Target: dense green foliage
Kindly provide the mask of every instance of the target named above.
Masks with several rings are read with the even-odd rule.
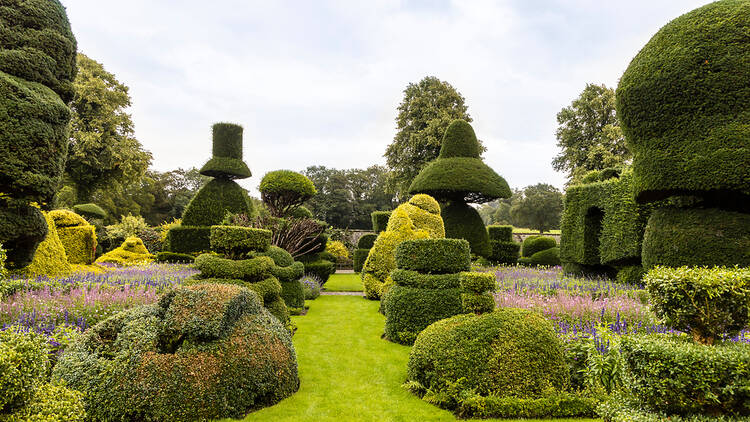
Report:
[[[72,269],[68,260],[65,247],[60,238],[54,220],[51,215],[55,212],[44,213],[48,228],[46,237],[39,245],[35,251],[33,259],[29,265],[19,270],[14,270],[14,274],[30,278],[41,277],[54,277],[65,276],[71,273]]]
[[[750,266],[750,214],[746,214],[715,209],[692,209],[664,208],[653,211],[646,227],[643,243],[643,266],[647,269],[657,265],[677,267],[685,265],[697,265]]]
[[[432,274],[456,273],[469,270],[470,262],[470,250],[468,242],[462,239],[422,239],[418,240],[407,240],[402,242],[396,247],[395,254],[396,265],[400,269]]]
[[[518,261],[521,244],[512,240],[513,226],[507,225],[491,225],[487,227],[489,240],[490,252],[488,259],[492,264],[499,265],[513,265]]]
[[[369,253],[370,249],[361,249],[357,248],[359,249],[355,249],[353,256],[353,269],[356,273],[360,273],[363,267]]]
[[[460,274],[460,286],[466,293],[462,293],[462,306],[465,312],[479,314],[493,311],[495,307],[494,297],[489,293],[495,291],[497,281],[494,273],[490,272],[486,273],[474,272],[464,272]]]
[[[446,237],[457,239],[464,239],[469,242],[472,254],[487,257],[491,254],[491,248],[487,231],[481,218],[475,208],[461,201],[451,201],[446,204],[442,204],[441,209],[441,213],[446,229]]]
[[[525,265],[540,266],[554,266],[561,265],[560,256],[560,249],[557,247],[553,247],[551,248],[545,249],[534,253],[534,254],[529,257],[524,257],[519,259],[519,262]]]
[[[426,273],[396,268],[391,274],[393,281],[398,285],[408,287],[412,287],[426,289],[455,289],[460,287],[460,280],[459,273],[437,274]]]
[[[615,91],[603,85],[587,84],[583,91],[569,106],[565,107],[557,114],[558,128],[556,132],[557,144],[561,151],[551,162],[556,171],[564,171],[568,173],[569,182],[574,183],[584,182],[583,176],[588,172],[624,164],[632,155],[626,147],[625,139],[619,126],[615,108]]]
[[[480,315],[460,315],[439,321],[426,328],[418,337],[411,352],[408,367],[408,383],[428,400],[451,409],[460,408],[464,402],[489,397],[499,398],[538,399],[550,395],[552,391],[563,392],[568,386],[568,369],[565,363],[562,345],[556,335],[550,322],[540,315],[532,311],[507,308]]]
[[[740,269],[688,267],[673,268],[657,267],[648,272],[645,280],[653,311],[670,326],[678,330],[691,332],[697,342],[710,344],[725,335],[733,336],[746,327],[750,321],[750,269]]]
[[[360,237],[357,243],[357,248],[364,249],[370,249],[373,247],[374,243],[377,238],[377,234],[369,233]]]
[[[491,225],[487,227],[488,236],[491,241],[512,242],[513,226],[507,225]]]
[[[530,257],[539,252],[556,247],[557,243],[555,239],[551,237],[541,236],[530,236],[523,240],[522,247],[522,256],[526,257]]]
[[[750,119],[750,45],[747,41],[747,33],[750,28],[750,4],[744,0],[725,0],[711,3],[681,16],[664,26],[634,58],[620,80],[616,95],[617,109],[629,147],[634,154],[635,193],[640,202],[662,199],[677,193],[689,192],[729,206],[736,198],[731,192],[743,195],[750,195],[750,167],[746,165],[750,160],[750,127],[746,124]]]
[[[291,254],[281,248],[274,246],[268,246],[264,252],[255,253],[255,256],[266,256],[271,258],[275,265],[270,268],[271,274],[278,279],[281,285],[281,297],[292,314],[297,314],[304,308],[305,292],[302,284],[300,280],[304,273],[305,268],[303,262],[295,262]]]
[[[217,123],[212,126],[212,158],[200,169],[200,173],[206,176],[223,179],[242,179],[250,177],[251,173],[247,165],[243,160],[243,128],[239,125],[228,123]]]
[[[0,393],[0,414],[8,413],[25,405],[33,396],[35,391],[43,382],[49,369],[49,363],[47,355],[48,351],[43,336],[18,332],[12,329],[7,330],[0,330]]]
[[[177,226],[170,229],[167,233],[164,245],[164,249],[171,252],[188,254],[190,253],[208,251],[211,249],[210,244],[210,226],[204,226],[200,227],[192,226]]]
[[[28,402],[26,406],[16,411],[10,415],[0,415],[0,418],[7,422],[50,421],[81,422],[85,421],[86,413],[83,398],[83,394],[77,391],[69,389],[61,385],[47,383],[40,386],[36,391],[33,398]]]
[[[234,181],[222,179],[213,179],[203,186],[193,198],[187,206],[182,218],[182,224],[185,226],[208,226],[220,224],[227,212],[235,214],[243,213],[249,215],[251,214],[251,206],[246,191]]]
[[[194,262],[195,257],[191,255],[182,253],[178,253],[162,251],[156,254],[155,259],[156,262],[181,263],[190,263]]]
[[[417,336],[421,331],[434,322],[459,314],[463,312],[461,297],[462,290],[458,288],[450,288],[430,289],[401,286],[397,283],[388,290],[383,299],[382,306],[383,312],[386,316],[385,335],[389,340],[403,344],[413,344]]]
[[[65,249],[65,253],[68,263],[88,265],[94,261],[97,244],[96,228],[79,215],[73,212],[65,210],[53,210],[48,214],[54,221],[60,241]]]
[[[280,217],[286,216],[318,193],[315,186],[309,178],[302,174],[288,170],[278,170],[267,173],[262,179],[259,186],[259,190],[263,201],[266,205],[273,216]]]
[[[121,246],[97,258],[96,263],[109,263],[122,266],[137,265],[147,263],[153,260],[154,256],[149,252],[140,238],[136,237],[129,237],[123,242]]]
[[[390,216],[392,212],[390,211],[374,211],[371,215],[372,228],[375,233],[378,234],[386,230]]]
[[[686,415],[750,415],[750,349],[746,344],[730,342],[707,346],[693,343],[686,339],[668,335],[631,336],[623,339],[621,348],[626,367],[625,390],[648,410],[667,414]]]
[[[405,196],[412,181],[426,164],[438,157],[444,135],[450,124],[458,118],[469,122],[473,121],[467,111],[463,96],[450,84],[432,76],[427,76],[417,83],[410,83],[404,91],[404,97],[398,108],[397,131],[393,141],[386,149],[385,155],[390,173],[390,187],[401,196]]]
[[[540,183],[536,185],[528,186],[514,198],[510,212],[513,222],[521,227],[525,227],[543,232],[558,228],[563,208],[563,195],[557,188],[548,184]]]
[[[237,226],[233,226],[213,225],[210,230],[210,244],[212,250],[231,257],[239,257],[244,255],[251,251],[268,249],[271,244],[272,232],[268,230]]]
[[[248,411],[273,404],[295,392],[299,386],[296,357],[289,333],[279,321],[264,310],[257,295],[249,290],[230,285],[200,285],[175,289],[162,296],[158,304],[134,308],[116,315],[94,326],[70,346],[53,370],[53,378],[65,381],[73,388],[85,393],[86,409],[93,420],[189,420],[244,416]]]
[[[328,260],[318,259],[319,260],[307,261],[303,261],[304,267],[304,275],[313,276],[320,280],[321,285],[326,283],[332,274],[334,274],[336,270],[336,264]]]
[[[73,207],[73,209],[76,213],[85,217],[96,219],[103,219],[107,217],[107,213],[103,209],[97,205],[93,203],[86,203],[84,204],[78,204]]]

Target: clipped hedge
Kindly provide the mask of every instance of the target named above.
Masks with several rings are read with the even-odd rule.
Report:
[[[280,294],[287,308],[291,310],[295,310],[298,312],[304,308],[305,302],[305,292],[302,284],[299,279],[288,281],[282,281],[281,284],[282,289]]]
[[[471,249],[471,253],[479,256],[486,257],[490,256],[491,250],[488,234],[480,215],[476,209],[463,202],[455,201],[451,201],[446,204],[441,204],[441,214],[445,224],[446,237],[457,239],[464,239],[469,242]]]
[[[435,322],[419,334],[410,353],[407,376],[407,382],[423,392],[426,401],[438,401],[442,406],[457,411],[467,399],[514,397],[518,399],[537,399],[549,397],[555,392],[564,392],[568,385],[569,375],[561,341],[556,335],[551,322],[536,312],[520,309],[505,308],[480,315],[464,314]]]
[[[627,336],[622,339],[621,350],[626,367],[624,382],[626,392],[648,410],[669,415],[707,415],[750,416],[750,363],[750,347],[742,343],[729,342],[708,346],[693,343],[687,339],[671,335],[642,335],[638,336]]]
[[[355,273],[359,273],[361,272],[370,250],[371,249],[355,249],[353,256],[353,268]]]
[[[162,251],[156,254],[155,259],[156,262],[179,263],[192,263],[196,259],[192,255],[179,253],[167,252]]]
[[[691,209],[663,208],[653,212],[646,227],[643,244],[643,267],[648,269],[658,265],[676,267],[688,265],[750,266],[750,214],[746,214],[715,209]]]
[[[237,226],[231,226],[215,225],[210,227],[210,236],[209,238],[211,249],[220,253],[231,255],[241,255],[254,250],[266,250],[271,244],[272,232],[269,230]]]
[[[487,226],[487,230],[490,241],[507,242],[512,242],[513,226],[507,225],[491,225]]]
[[[83,394],[77,391],[69,389],[61,385],[47,383],[40,386],[36,391],[32,399],[28,402],[26,406],[9,415],[0,415],[4,422],[52,421],[81,422],[86,421],[86,413],[83,398]]]
[[[369,233],[366,234],[360,237],[357,243],[357,248],[362,249],[370,249],[373,247],[374,243],[377,238],[377,234]]]
[[[32,399],[35,392],[42,384],[49,370],[48,349],[45,339],[41,336],[31,333],[18,332],[12,328],[0,331],[0,393],[0,414],[11,412],[24,406],[28,401]]]
[[[177,226],[170,229],[167,233],[164,244],[164,249],[171,252],[188,254],[198,252],[208,251],[211,249],[210,242],[210,236],[211,230],[210,226],[199,227],[197,226]]]
[[[465,239],[420,239],[418,240],[407,240],[402,242],[397,246],[394,254],[397,267],[401,269],[417,271],[417,272],[443,274],[448,273],[456,273],[469,270],[471,258],[469,244]]]
[[[558,246],[554,238],[542,236],[530,236],[523,240],[522,247],[522,257],[530,257],[539,252],[547,250]]]
[[[44,216],[39,209],[28,205],[0,203],[0,239],[7,251],[6,267],[10,269],[19,269],[29,265],[32,261],[37,247],[47,236],[47,225]]]
[[[99,257],[96,261],[96,263],[107,263],[116,264],[122,266],[137,265],[150,262],[155,258],[146,248],[140,238],[136,237],[128,237],[121,245],[121,246]]]
[[[633,59],[620,80],[616,95],[617,114],[629,148],[634,154],[635,192],[639,202],[655,201],[682,192],[708,197],[718,192],[727,191],[750,195],[750,166],[745,165],[750,161],[750,128],[747,124],[750,119],[750,45],[747,41],[747,33],[750,29],[750,6],[745,0],[726,0],[711,3],[678,17],[660,29]]]
[[[468,272],[464,272],[460,274],[460,285],[464,292],[461,296],[463,310],[467,313],[472,313],[479,314],[489,312],[495,309],[495,304],[494,297],[490,294],[496,289],[497,283],[496,276],[492,273]]]
[[[91,218],[99,219],[103,219],[107,217],[107,213],[101,207],[96,204],[92,203],[87,203],[85,204],[78,204],[73,206],[73,209],[77,214]]]
[[[255,255],[260,255],[267,256],[272,258],[275,264],[280,267],[286,267],[290,266],[294,263],[294,259],[291,254],[282,248],[272,245],[266,248],[263,253],[258,253]]]
[[[51,277],[59,277],[68,275],[73,271],[67,257],[65,248],[59,237],[54,221],[48,213],[43,213],[47,223],[47,235],[37,248],[32,261],[29,265],[19,270],[14,271],[15,274],[30,278],[42,276]]]
[[[458,288],[451,288],[432,289],[408,287],[396,284],[388,290],[383,300],[383,312],[386,316],[385,329],[385,335],[389,340],[403,344],[413,344],[419,333],[434,322],[459,314],[463,312],[461,297],[462,290]]]
[[[208,226],[217,225],[221,223],[226,213],[251,215],[252,208],[245,190],[238,184],[232,180],[220,179],[212,179],[198,191],[186,207],[182,217],[182,226]],[[181,251],[171,250],[175,252]]]
[[[539,266],[556,266],[561,265],[559,254],[559,247],[552,247],[554,248],[545,249],[541,251],[534,253],[531,257],[525,258],[521,258],[519,262],[526,265]]]
[[[67,259],[70,264],[76,264],[89,265],[94,262],[97,243],[96,230],[95,226],[87,224],[87,225],[72,227],[62,227],[57,230],[61,242],[66,252]]]
[[[250,259],[238,260],[232,260],[209,254],[203,254],[195,258],[195,265],[197,269],[201,271],[201,277],[206,278],[215,278],[238,279],[252,281],[260,279],[270,272],[271,268],[274,264],[272,259],[268,257],[259,257]]]
[[[371,214],[371,218],[373,230],[376,234],[378,234],[386,230],[390,216],[393,211],[376,211]]]
[[[406,287],[410,287],[426,289],[454,289],[460,287],[460,277],[459,273],[445,274],[426,274],[415,271],[396,268],[391,274],[392,280],[398,285]]]
[[[243,128],[239,125],[228,123],[217,123],[212,126],[212,150],[213,156],[200,170],[200,174],[221,179],[242,179],[251,177],[251,172],[243,160]]]
[[[55,367],[52,376],[85,394],[86,409],[91,420],[170,420],[181,421],[244,417],[250,411],[274,404],[298,390],[299,384],[296,356],[289,332],[282,324],[262,307],[258,295],[239,286],[207,284],[188,287],[178,287],[162,296],[158,304],[132,308],[97,324],[70,345]]]
[[[490,244],[491,252],[487,259],[492,263],[496,264],[513,265],[518,261],[521,244],[517,242],[514,242],[490,240]]]
[[[497,397],[491,396],[485,397],[474,395],[463,399],[456,410],[458,416],[464,418],[508,418],[512,419],[523,418],[591,418],[597,416],[597,408],[603,402],[604,397],[584,396],[567,392],[559,392],[546,397],[531,399],[525,399],[513,397]]]
[[[326,260],[317,260],[315,261],[303,262],[304,266],[304,275],[309,276],[315,277],[320,280],[320,284],[322,285],[326,283],[332,274],[334,274],[336,270],[336,263]]]

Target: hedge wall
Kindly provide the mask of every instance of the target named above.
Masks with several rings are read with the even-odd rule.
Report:
[[[383,231],[385,231],[392,211],[376,211],[371,214],[371,218],[372,222],[373,230],[376,234],[378,234]]]
[[[446,237],[457,239],[464,239],[468,241],[471,247],[471,253],[484,257],[488,257],[491,252],[488,233],[480,216],[477,210],[465,203],[452,201],[447,204],[442,204],[441,209],[441,214],[445,225]]]
[[[246,191],[234,181],[222,179],[212,179],[199,190],[187,206],[183,214],[182,221],[182,226],[208,226],[220,224],[227,212],[250,215],[252,210]]]
[[[198,252],[211,251],[210,238],[211,226],[183,226],[172,227],[167,233],[164,245],[164,249],[171,252],[188,254]]]
[[[496,241],[509,242],[513,241],[512,237],[513,231],[513,226],[507,225],[491,225],[487,227],[488,236],[491,241]]]

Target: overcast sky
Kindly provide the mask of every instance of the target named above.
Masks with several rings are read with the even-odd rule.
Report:
[[[488,148],[484,160],[516,188],[544,181],[562,188],[565,176],[553,170],[550,163],[556,153],[556,113],[580,93],[587,82],[615,86],[633,56],[663,24],[709,0],[496,0],[310,1],[200,0],[64,0],[80,51],[100,62],[130,88],[137,139],[154,154],[153,167],[161,171],[202,165],[211,155],[211,124],[222,120],[244,125],[244,157],[254,176],[239,183],[254,192],[266,171],[285,168],[299,171],[313,164],[339,168],[359,168],[386,163],[382,153],[394,137],[396,110],[407,84],[430,74],[452,84],[465,98],[475,131]]]

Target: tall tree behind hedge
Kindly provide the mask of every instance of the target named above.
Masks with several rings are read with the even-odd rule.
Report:
[[[99,188],[106,189],[111,183],[118,183],[124,186],[138,182],[143,176],[150,163],[152,157],[150,152],[144,150],[140,142],[135,138],[134,127],[131,117],[125,110],[132,105],[128,87],[120,82],[99,63],[82,54],[78,54],[78,73],[74,83],[76,93],[71,105],[72,113],[69,155],[66,167],[66,176],[75,186],[78,203],[90,202],[91,195]]]
[[[522,194],[516,197],[510,210],[510,213],[515,224],[519,227],[526,227],[542,232],[560,228],[560,220],[563,207],[563,194],[556,188],[550,184],[539,183],[539,184],[528,186],[524,189]]]
[[[551,161],[555,170],[567,172],[569,183],[577,183],[588,171],[620,166],[629,161],[631,156],[624,139],[616,113],[615,104],[615,90],[604,85],[587,84],[584,90],[569,106],[565,107],[557,114],[558,128],[556,132],[557,145],[562,151]]]
[[[389,187],[401,197],[405,195],[412,181],[427,164],[438,157],[444,133],[452,121],[461,119],[471,123],[472,119],[468,113],[464,97],[450,84],[433,76],[427,76],[416,84],[410,83],[404,91],[404,98],[398,107],[397,132],[392,143],[388,146],[384,155],[390,172]],[[480,141],[480,148],[484,150]]]

